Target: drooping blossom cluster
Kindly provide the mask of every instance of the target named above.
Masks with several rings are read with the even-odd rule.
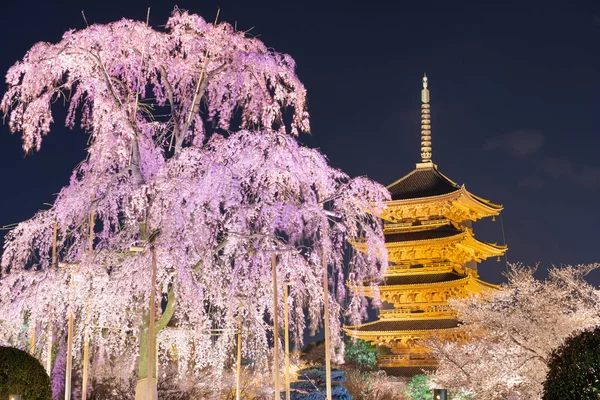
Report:
[[[69,306],[76,310],[75,353],[79,361],[85,330],[90,335],[92,346],[91,376],[126,380],[135,373],[135,361],[144,346],[138,333],[146,327],[150,288],[154,285],[159,293],[157,323],[161,357],[176,361],[182,372],[221,367],[230,359],[239,320],[243,323],[243,356],[262,364],[269,352],[272,306],[271,254],[277,254],[279,294],[290,281],[290,333],[297,345],[301,344],[305,328],[318,329],[323,312],[323,254],[329,269],[331,328],[333,343],[339,347],[340,317],[345,313],[356,322],[364,311],[364,298],[351,292],[350,307],[344,307],[346,285],[381,276],[387,264],[381,224],[372,215],[380,211],[389,194],[383,187],[365,178],[352,178],[328,165],[323,154],[299,145],[293,135],[309,129],[305,90],[295,73],[294,61],[223,23],[209,24],[200,17],[176,9],[163,32],[130,20],[68,32],[58,44],[38,43],[7,74],[9,88],[1,103],[13,132],[22,132],[24,151],[38,149],[53,120],[51,104],[59,97],[68,104],[67,126],[75,127],[77,120],[90,136],[88,156],[74,171],[68,186],[63,188],[51,208],[18,225],[8,234],[1,262],[5,273],[0,282],[0,340],[25,347],[24,337],[37,332],[36,354],[43,357],[50,326],[55,338],[64,337]],[[56,227],[59,265],[52,265],[53,232]],[[368,252],[353,252],[348,243],[365,241]],[[151,282],[152,255],[156,255],[157,279]],[[293,110],[287,126],[282,118],[284,108]],[[93,231],[93,248],[90,252],[89,232]],[[281,301],[277,312],[284,313]]]
[[[496,291],[463,299],[452,300],[452,306],[457,309],[459,318],[465,323],[464,329],[470,340],[460,343],[432,339],[426,343],[433,351],[440,364],[438,371],[433,377],[436,384],[452,391],[464,390],[477,398],[496,399],[533,400],[541,398],[542,386],[546,378],[547,366],[551,352],[573,333],[581,329],[600,324],[600,291],[585,281],[585,275],[600,266],[593,265],[554,267],[549,270],[549,278],[540,281],[534,277],[535,268],[512,265],[507,276],[509,281]]]

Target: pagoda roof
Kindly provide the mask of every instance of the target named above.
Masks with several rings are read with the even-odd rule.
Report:
[[[496,215],[503,207],[473,194],[466,190],[464,185],[459,185],[451,180],[439,171],[436,164],[430,163],[419,163],[415,169],[403,177],[386,187],[391,195],[391,201],[388,205],[398,205],[408,202],[437,201],[450,198],[466,197],[467,205],[470,199],[473,207],[482,208],[492,215]]]
[[[401,320],[390,320],[386,319],[364,324],[350,328],[351,330],[361,332],[387,332],[410,331],[422,331],[448,329],[455,328],[461,325],[457,319],[445,319]]]
[[[395,182],[387,186],[393,200],[402,200],[429,197],[442,195],[454,192],[460,189],[460,186],[455,183],[439,172],[436,166],[432,163],[425,163],[429,165],[422,167],[418,165],[416,169]]]
[[[388,285],[392,286],[401,285],[428,284],[446,282],[450,282],[458,280],[465,278],[465,275],[461,275],[454,273],[439,273],[435,274],[423,274],[405,275],[401,275],[387,276],[382,284],[387,286]]]
[[[462,234],[464,231],[456,227],[452,224],[448,224],[432,229],[426,229],[415,231],[402,232],[391,234],[386,234],[385,239],[387,243],[391,243],[411,241],[427,240],[445,238]]]

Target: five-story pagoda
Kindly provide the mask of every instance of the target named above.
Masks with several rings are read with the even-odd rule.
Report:
[[[503,208],[472,194],[443,175],[432,161],[431,132],[429,94],[426,75],[423,79],[421,122],[421,160],[413,171],[388,186],[392,199],[387,204],[387,208],[380,216],[386,225],[384,230],[390,265],[383,282],[379,287],[382,304],[378,320],[358,326],[349,326],[344,329],[351,336],[389,349],[388,354],[380,355],[378,359],[379,366],[390,374],[400,376],[411,376],[426,370],[433,370],[437,364],[426,349],[418,344],[418,340],[430,335],[443,336],[456,336],[459,322],[454,311],[448,306],[448,300],[481,292],[496,287],[479,279],[477,268],[477,263],[489,257],[500,256],[506,252],[507,247],[476,240],[470,224],[479,219],[498,215]],[[367,296],[373,295],[367,284],[365,290]]]

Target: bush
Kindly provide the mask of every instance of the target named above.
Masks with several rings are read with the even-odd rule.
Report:
[[[51,391],[50,380],[46,372],[43,367],[37,359],[25,352],[14,348],[0,346],[0,399],[7,399],[10,394],[21,394],[24,400],[51,400]]]
[[[544,385],[543,400],[568,399],[591,399],[600,397],[600,326],[594,329],[582,332],[569,338],[557,349],[552,352],[548,367],[548,371]]]
[[[416,375],[408,382],[407,387],[407,395],[409,399],[414,400],[429,400],[433,398],[433,390],[431,390],[429,385],[430,381],[429,377],[425,375]]]
[[[406,400],[405,391],[405,384],[400,381],[388,376],[384,371],[362,371],[352,368],[344,368],[345,375],[347,379],[344,385],[353,399],[362,400]]]
[[[376,368],[377,360],[376,362],[377,354],[376,347],[365,341],[360,339],[355,342],[349,339],[346,343],[346,347],[344,356],[347,365],[362,371],[370,371]]]
[[[324,366],[314,366],[312,367],[303,369],[298,372],[298,381],[294,382],[290,385],[293,390],[291,394],[291,399],[296,400],[321,400],[325,398],[326,390],[326,372]],[[345,381],[344,372],[338,369],[331,369],[332,393],[332,398],[336,400],[351,400],[352,398],[348,393],[341,383]]]

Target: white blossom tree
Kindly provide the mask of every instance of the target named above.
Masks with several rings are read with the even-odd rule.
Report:
[[[600,324],[600,292],[584,280],[585,276],[600,264],[558,267],[550,268],[548,279],[540,280],[534,277],[535,268],[512,265],[507,275],[508,281],[499,290],[450,302],[458,310],[458,317],[464,324],[465,341],[455,342],[432,339],[427,341],[427,346],[432,349],[440,365],[433,379],[436,384],[454,391],[463,390],[476,398],[495,399],[522,399],[533,400],[541,398],[542,386],[546,377],[547,365],[551,351],[577,330]]]
[[[59,99],[68,105],[67,126],[79,125],[89,136],[88,156],[74,171],[69,184],[63,188],[50,208],[19,224],[7,235],[2,261],[4,273],[0,282],[0,340],[24,347],[22,326],[37,332],[36,354],[43,355],[46,334],[62,337],[69,309],[75,310],[75,351],[78,356],[86,329],[92,342],[92,376],[119,378],[127,385],[130,377],[148,378],[148,358],[155,362],[147,340],[151,320],[156,322],[162,356],[176,356],[181,374],[222,368],[230,356],[239,319],[244,325],[243,355],[263,364],[268,354],[272,329],[267,317],[284,309],[272,310],[271,253],[277,253],[280,291],[286,281],[293,281],[290,297],[292,339],[300,346],[307,318],[310,329],[319,328],[323,313],[323,256],[329,268],[331,335],[339,347],[340,317],[345,312],[355,323],[365,314],[366,302],[360,293],[352,293],[346,308],[344,284],[382,276],[387,264],[381,224],[367,212],[378,213],[389,194],[383,187],[365,178],[352,178],[329,166],[320,152],[300,146],[293,136],[309,129],[305,89],[297,77],[293,58],[267,48],[262,42],[235,30],[228,23],[207,23],[201,17],[176,9],[163,30],[156,30],[141,22],[126,20],[67,32],[58,44],[38,43],[7,73],[8,90],[1,102],[12,132],[21,132],[24,151],[38,150],[53,121],[53,103]],[[366,241],[369,251],[348,253],[350,241]],[[157,315],[150,315],[151,287],[158,291]],[[60,266],[52,262],[54,236]]]

